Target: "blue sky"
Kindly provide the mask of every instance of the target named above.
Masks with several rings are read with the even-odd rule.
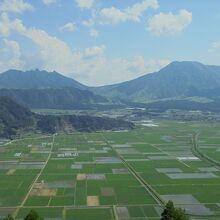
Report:
[[[199,61],[206,64],[220,65],[220,31],[218,27],[220,22],[220,0],[184,0],[180,1],[170,0],[73,0],[0,0],[0,72],[13,68],[22,70],[37,69],[54,70],[88,85],[102,85],[120,82],[132,79],[148,73],[156,71],[173,61],[180,60],[188,60]]]

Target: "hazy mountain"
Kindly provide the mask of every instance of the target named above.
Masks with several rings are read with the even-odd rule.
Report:
[[[98,95],[95,95],[91,92],[86,90],[82,90],[74,88],[60,88],[56,89],[50,88],[45,89],[0,89],[0,96],[10,97],[17,102],[21,104],[30,108],[39,108],[62,109],[81,109],[90,108],[94,105],[103,104],[103,103],[108,104],[108,100]]]
[[[15,70],[10,70],[0,74],[0,96],[6,96],[11,98],[17,102],[21,104],[30,108],[41,108],[64,109],[90,109],[99,106],[103,108],[103,103],[111,105],[107,99],[99,95],[95,95],[93,92],[89,91],[87,87],[80,83],[70,78],[64,76],[56,72],[38,71],[40,70],[26,71],[26,72]]]
[[[214,99],[218,98],[220,89],[220,67],[218,66],[204,65],[198,62],[192,62],[186,61],[184,62],[173,62],[159,71],[154,73],[148,74],[133,80],[113,85],[91,88],[85,86],[74,80],[55,72],[50,73],[45,71],[41,71],[37,70],[24,72],[15,70],[10,70],[4,73],[0,74],[0,89],[5,88],[0,91],[1,95],[8,96],[22,104],[32,108],[54,108],[61,109],[88,108],[93,108],[93,105],[104,103],[109,103],[107,99],[100,96],[104,96],[117,101],[121,101],[125,103],[135,102],[144,103],[161,100],[169,100],[174,99],[183,100],[188,97],[204,97],[210,99]],[[96,93],[98,95],[94,95],[92,92]],[[89,88],[91,92],[87,91]]]
[[[15,70],[9,70],[5,72],[0,74],[0,88],[15,89],[29,89],[36,88],[40,89],[45,88],[57,88],[72,87],[80,89],[86,89],[87,87],[76,81],[70,78],[64,76],[56,72],[51,72],[36,70],[26,71],[26,72]]]
[[[98,94],[101,94],[111,98],[124,100],[128,101],[139,102],[146,102],[160,99],[176,97],[187,96],[190,90],[194,89],[198,90],[209,89],[213,89],[220,86],[220,67],[218,66],[203,65],[203,64],[196,62],[190,62],[187,61],[183,62],[174,62],[157,72],[150,74],[145,75],[136,79],[126,82],[114,85],[95,88],[92,89]]]

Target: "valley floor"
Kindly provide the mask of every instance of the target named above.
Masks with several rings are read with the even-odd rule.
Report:
[[[77,133],[68,135],[60,134],[50,136],[27,138],[0,145],[0,217],[11,213],[18,219],[22,219],[30,209],[35,209],[46,219],[56,220],[60,219],[69,220],[75,219],[80,220],[147,220],[160,219],[160,214],[165,202],[172,200],[178,206],[185,209],[192,219],[220,219],[220,165],[220,124],[211,123],[189,122],[157,121],[156,126],[144,127],[129,131],[86,133]]]

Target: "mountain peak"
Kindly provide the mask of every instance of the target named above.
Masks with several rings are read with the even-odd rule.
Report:
[[[7,74],[11,73],[14,74],[18,73],[23,74],[43,74],[41,73],[48,74],[54,74],[52,73],[63,75],[55,71],[51,72],[50,72],[46,70],[41,70],[37,68],[36,69],[32,69],[24,71],[15,69],[10,69],[0,74]]]
[[[161,70],[169,68],[169,69],[172,68],[199,68],[204,67],[202,68],[206,67],[205,65],[199,62],[195,61],[173,61],[162,69]]]
[[[216,66],[205,65],[201,63],[193,61],[184,61],[180,62],[176,61],[171,63],[159,71],[151,74],[147,74],[143,76],[133,80],[123,83],[116,85],[118,86],[105,87],[101,88],[102,95],[105,94],[111,97],[115,98],[120,97],[121,99],[138,102],[146,102],[150,100],[184,96],[188,92],[190,88],[194,88],[199,90],[206,89],[212,89],[220,86],[220,67]]]
[[[0,88],[19,89],[31,89],[36,88],[34,89],[51,88],[57,88],[72,87],[80,89],[85,89],[88,88],[75,80],[67,77],[57,72],[53,71],[54,72],[50,72],[43,70],[39,70],[39,69],[24,71],[11,69],[1,74],[0,75]]]
[[[212,68],[212,66],[202,64],[202,63],[194,61],[174,61],[166,66],[156,73],[154,74],[164,74],[173,75],[173,76],[177,74],[178,76],[183,75],[197,75],[204,74],[213,72],[214,68]]]

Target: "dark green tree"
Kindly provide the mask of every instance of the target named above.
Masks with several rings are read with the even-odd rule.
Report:
[[[184,210],[180,208],[175,208],[173,203],[172,201],[168,201],[166,205],[164,210],[161,215],[161,220],[189,220],[189,218],[186,214]]]
[[[174,216],[174,220],[189,220],[189,217],[186,215],[185,210],[184,210],[180,208],[176,208],[175,211]]]
[[[31,210],[24,219],[25,220],[43,220],[43,219],[35,210]]]
[[[164,210],[161,215],[161,220],[173,220],[174,215],[175,211],[174,205],[172,201],[168,201],[168,203],[166,205]]]
[[[12,215],[8,215],[8,216],[2,219],[3,220],[14,220],[13,216]]]

